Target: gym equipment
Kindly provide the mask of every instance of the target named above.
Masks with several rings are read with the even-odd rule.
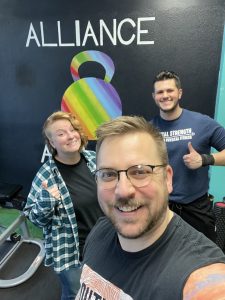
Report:
[[[15,208],[20,210],[20,214],[12,224],[6,229],[1,226],[0,245],[0,299],[5,300],[10,300],[16,298],[20,300],[25,300],[29,299],[36,300],[60,300],[61,291],[60,284],[57,276],[53,270],[44,266],[43,263],[45,252],[43,241],[39,239],[35,239],[30,237],[27,221],[22,211],[25,203],[24,198],[18,193],[22,190],[22,185],[11,184],[0,182],[0,204],[3,208]],[[19,227],[21,231],[20,235],[16,231]]]
[[[216,219],[216,227],[217,237],[216,242],[217,244],[223,251],[225,254],[225,196],[223,199],[223,202],[215,202],[214,207],[214,211]]]

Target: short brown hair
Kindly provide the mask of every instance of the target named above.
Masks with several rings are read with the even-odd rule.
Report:
[[[162,81],[170,79],[174,79],[175,81],[176,87],[179,89],[181,89],[181,82],[179,77],[175,72],[171,71],[164,70],[162,71],[158,74],[155,77],[153,81],[153,87],[155,83],[155,82]]]
[[[86,135],[84,133],[79,121],[76,118],[72,113],[60,111],[56,111],[48,117],[43,126],[43,130],[42,131],[45,142],[48,147],[49,151],[51,152],[53,156],[56,155],[56,149],[53,148],[49,140],[51,136],[49,129],[49,126],[58,120],[68,120],[71,124],[75,130],[79,132],[81,139],[81,145],[79,151],[80,151],[87,145],[88,139]]]
[[[153,139],[156,143],[162,163],[163,164],[168,164],[168,156],[166,146],[163,137],[158,129],[151,124],[151,123],[146,121],[143,117],[135,116],[120,116],[105,123],[99,126],[96,132],[97,141],[96,148],[96,154],[97,156],[102,143],[107,137],[118,136],[129,133],[140,132],[144,132],[149,134]]]

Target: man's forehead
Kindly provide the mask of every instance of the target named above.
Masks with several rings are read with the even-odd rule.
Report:
[[[133,133],[114,136],[108,137],[103,141],[99,149],[97,156],[97,164],[104,164],[108,162],[113,163],[115,159],[118,163],[122,162],[126,160],[132,160],[134,161],[139,159],[146,160],[149,164],[150,157],[152,154],[156,155],[157,153],[156,146],[155,142],[149,133],[145,132],[133,132]]]
[[[172,86],[170,85],[176,86],[176,84],[175,79],[164,79],[166,80],[162,80],[155,82],[154,86],[156,87],[154,88],[165,86]]]

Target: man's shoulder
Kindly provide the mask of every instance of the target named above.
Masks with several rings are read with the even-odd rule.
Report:
[[[161,115],[155,115],[150,121],[151,124],[160,130],[160,128],[162,125],[164,120],[159,116]]]
[[[90,238],[94,237],[94,239],[99,236],[102,238],[102,235],[107,233],[113,229],[114,228],[110,221],[109,221],[107,217],[103,216],[97,220],[97,221],[90,234]]]
[[[211,117],[205,114],[199,112],[186,109],[183,109],[183,116],[185,117],[192,118],[198,120],[203,120],[201,119],[210,120],[214,120]]]
[[[89,261],[97,254],[99,255],[100,252],[103,251],[103,248],[108,246],[112,241],[114,235],[115,237],[115,231],[113,226],[109,220],[105,217],[100,217],[94,227],[93,227],[86,240],[84,250],[84,261]]]
[[[107,241],[105,240],[111,240],[111,237],[115,235],[115,231],[114,227],[107,217],[103,216],[97,220],[97,221],[95,225],[92,229],[88,236],[86,241],[86,245],[92,246],[94,245],[98,245]]]
[[[156,115],[153,117],[152,118],[150,121],[150,123],[154,124],[155,122],[160,120],[161,119],[160,115]]]
[[[188,299],[193,300],[201,299],[208,300],[225,300],[225,263],[215,263],[217,264],[212,264],[198,269],[193,272],[188,278],[183,291],[183,299],[186,300]]]

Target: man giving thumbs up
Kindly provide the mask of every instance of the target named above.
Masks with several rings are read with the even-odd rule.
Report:
[[[161,71],[155,78],[153,82],[153,91],[152,96],[160,110],[160,114],[152,119],[152,123],[159,128],[166,142],[169,157],[169,161],[174,171],[173,190],[169,198],[169,204],[171,209],[182,217],[184,220],[203,233],[209,238],[214,241],[216,240],[215,223],[212,207],[212,203],[208,194],[209,182],[209,165],[216,165],[225,166],[225,129],[213,119],[206,115],[184,109],[180,107],[180,100],[183,94],[179,77],[174,72],[166,71]],[[219,152],[210,154],[211,147],[215,148]]]

